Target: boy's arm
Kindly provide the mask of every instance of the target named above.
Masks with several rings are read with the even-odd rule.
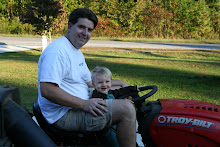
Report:
[[[92,81],[89,81],[87,84],[89,88],[94,88],[93,84],[92,86]]]
[[[128,84],[120,80],[112,80],[112,85],[111,89],[116,89],[129,86]],[[89,88],[94,88],[93,84],[92,86],[92,81],[89,81],[87,84]]]
[[[119,89],[111,90],[110,93],[113,94],[116,99],[127,94],[131,92],[137,92],[138,91],[137,86],[126,86],[128,87],[124,87]]]
[[[112,80],[112,85],[111,90],[119,89],[120,88],[129,86],[130,85],[120,80]]]

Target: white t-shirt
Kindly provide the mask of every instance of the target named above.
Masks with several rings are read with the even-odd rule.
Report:
[[[54,123],[64,115],[71,107],[62,106],[51,102],[45,98],[41,96],[40,89],[40,82],[49,82],[58,84],[59,87],[68,93],[72,95],[86,100],[89,99],[89,89],[87,84],[91,79],[91,74],[86,64],[84,56],[80,50],[75,48],[69,41],[65,36],[59,38],[59,39],[48,45],[49,46],[45,49],[40,57],[38,64],[38,102],[41,109],[43,115],[50,124]]]

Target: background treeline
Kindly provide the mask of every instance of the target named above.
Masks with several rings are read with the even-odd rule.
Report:
[[[93,36],[100,37],[134,37],[157,38],[191,39],[220,39],[220,0],[0,0],[0,33],[5,34],[39,34],[51,32],[54,35],[63,35],[66,31],[68,16],[74,8],[85,7],[89,8],[96,13],[99,19],[99,23],[97,27],[93,32]]]

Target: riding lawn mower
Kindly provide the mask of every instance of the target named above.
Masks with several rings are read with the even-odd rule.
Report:
[[[147,90],[151,91],[141,97],[136,93],[131,93],[121,98],[131,96],[136,108],[138,125],[138,131],[141,135],[144,146],[149,147],[220,147],[220,106],[210,103],[201,101],[182,99],[160,99],[146,103],[145,100],[157,92],[157,86],[152,85],[140,88],[140,92]],[[42,115],[39,107],[37,101],[34,102],[33,109],[34,114],[40,127],[37,126],[31,118],[28,113],[26,115],[24,111],[15,114],[9,113],[7,109],[13,109],[6,105],[10,105],[10,101],[13,101],[13,95],[9,95],[10,91],[5,93],[4,91],[0,93],[1,99],[1,112],[3,114],[0,121],[5,123],[0,131],[7,135],[7,136],[15,146],[27,146],[31,144],[35,147],[35,141],[37,143],[36,147],[39,146],[39,142],[41,147],[60,146],[95,146],[99,145],[97,138],[99,132],[70,132],[59,130],[46,122],[46,121]],[[13,108],[19,107],[20,105],[13,103]],[[10,121],[15,122],[13,125],[8,125]],[[12,111],[21,111],[17,108]],[[0,146],[3,139],[0,137]]]
[[[201,101],[182,99],[160,99],[156,101],[152,101],[146,104],[144,103],[145,99],[149,97],[157,91],[157,86],[147,86],[142,88],[141,87],[141,91],[149,89],[153,89],[151,92],[141,97],[137,97],[133,99],[134,102],[137,109],[137,118],[139,127],[138,130],[142,137],[142,141],[144,142],[145,146],[154,147],[154,146],[159,147],[220,147],[220,106],[210,103]]]

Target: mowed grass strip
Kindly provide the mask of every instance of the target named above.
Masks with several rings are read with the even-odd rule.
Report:
[[[104,48],[83,48],[82,51],[84,53],[88,66],[91,70],[96,66],[106,66],[113,72],[113,79],[122,80],[131,85],[137,85],[142,86],[151,85],[155,85],[159,88],[158,92],[147,100],[148,101],[167,98],[170,99],[174,98],[198,100],[214,103],[220,105],[220,101],[219,97],[220,93],[220,51],[216,50],[177,50],[137,49],[126,49]],[[41,50],[29,50],[29,51],[2,53],[0,55],[0,63],[1,67],[0,74],[0,84],[3,85],[15,86],[19,88],[22,101],[22,105],[24,105],[31,109],[33,101],[37,98],[37,75],[38,67],[37,63],[41,53]]]

